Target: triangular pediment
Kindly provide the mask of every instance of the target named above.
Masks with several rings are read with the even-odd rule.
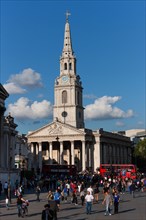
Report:
[[[50,136],[63,135],[83,135],[85,134],[84,129],[78,129],[70,125],[66,124],[56,121],[57,122],[53,122],[35,131],[31,132],[30,131],[27,137],[29,138],[36,137]]]

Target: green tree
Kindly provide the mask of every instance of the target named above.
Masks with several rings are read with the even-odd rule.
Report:
[[[139,141],[135,148],[134,152],[135,156],[141,157],[142,159],[146,159],[146,138],[144,139]]]

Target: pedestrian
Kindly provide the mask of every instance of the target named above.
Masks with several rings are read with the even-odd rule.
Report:
[[[86,214],[91,214],[92,206],[93,200],[94,198],[92,194],[91,195],[89,191],[87,191],[87,195],[85,196],[86,204]]]
[[[37,196],[36,200],[39,201],[40,201],[40,198],[39,198],[41,190],[39,186],[39,184],[36,188],[36,196]]]
[[[109,192],[109,187],[107,183],[108,182],[105,182],[103,188],[103,194],[106,194],[104,193]]]
[[[9,210],[9,199],[7,195],[5,201],[5,202],[7,210]]]
[[[99,197],[100,196],[98,196],[100,191],[99,188],[99,184],[97,183],[95,188],[94,191],[94,196],[96,203],[98,203]]]
[[[0,180],[0,195],[1,197],[2,188],[2,184]]]
[[[66,184],[61,193],[62,194],[62,198],[64,198],[64,201],[67,202],[68,192],[68,191]]]
[[[61,194],[59,193],[57,189],[56,190],[54,194],[54,199],[56,203],[57,209],[57,211],[60,211],[60,202]]]
[[[83,189],[82,189],[80,193],[81,203],[83,207],[85,200],[85,193]]]
[[[8,185],[7,181],[5,181],[4,186],[4,190],[5,196],[8,196]]]
[[[113,196],[114,208],[114,214],[117,214],[118,213],[119,205],[120,197],[118,193],[117,192],[116,190]]]
[[[130,194],[132,194],[132,197],[135,198],[135,191],[136,187],[134,181],[133,181],[129,188],[130,188]]]
[[[53,194],[51,190],[49,190],[47,197],[48,201],[49,203],[49,201],[54,199],[54,198]]]
[[[107,192],[104,193],[104,199],[102,203],[103,204],[105,204],[105,210],[106,208],[105,215],[111,215],[111,211],[110,206],[112,203],[112,199],[110,194],[108,190]]]
[[[22,207],[22,203],[25,203],[26,202],[24,198],[23,199],[22,195],[19,195],[16,202],[17,204],[18,213],[18,217],[19,217],[23,214],[21,213]]]
[[[78,205],[77,194],[77,190],[75,189],[72,194],[72,203],[75,203],[73,204]]]
[[[67,190],[68,197],[69,195],[70,189],[70,185],[68,181],[66,184]]]
[[[51,209],[49,204],[47,204],[43,207],[45,208],[42,212],[41,220],[53,220],[54,218],[54,211]]]

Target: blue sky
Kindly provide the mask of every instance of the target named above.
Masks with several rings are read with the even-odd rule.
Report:
[[[27,133],[28,131],[37,129],[48,123],[52,122],[52,109],[54,101],[54,82],[56,78],[60,73],[60,66],[59,59],[61,55],[63,47],[65,20],[65,14],[68,9],[71,14],[69,20],[71,31],[73,49],[77,59],[77,72],[81,77],[83,88],[83,104],[85,108],[85,127],[95,130],[101,128],[108,131],[115,131],[132,129],[145,128],[145,41],[145,1],[60,1],[6,1],[1,0],[1,45],[0,71],[1,75],[0,80],[9,93],[9,97],[6,101],[7,115],[9,111],[18,125],[17,130],[21,133]]]

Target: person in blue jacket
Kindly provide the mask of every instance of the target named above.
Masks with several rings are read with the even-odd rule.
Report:
[[[60,202],[61,194],[58,190],[57,188],[54,194],[54,199],[56,203],[58,210],[59,212],[60,208]]]

